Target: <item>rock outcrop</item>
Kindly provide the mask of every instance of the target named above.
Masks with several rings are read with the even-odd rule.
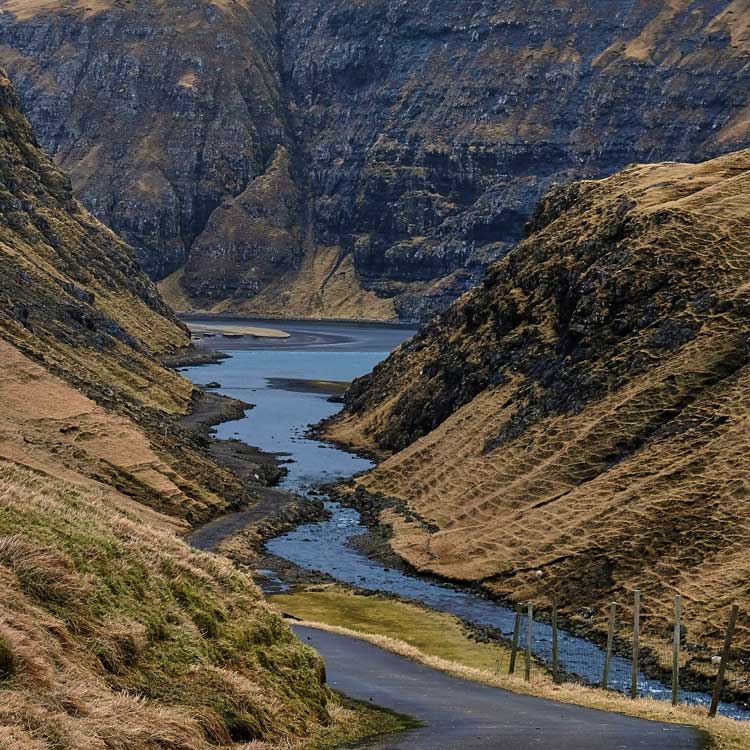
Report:
[[[697,165],[673,163],[631,167],[605,181],[585,181],[551,191],[537,207],[527,238],[489,271],[488,279],[349,390],[345,415],[329,429],[332,438],[392,455],[357,483],[360,492],[393,500],[380,519],[394,528],[393,549],[418,568],[465,581],[481,582],[491,593],[519,601],[562,602],[569,617],[615,600],[627,603],[631,589],[640,586],[648,609],[648,633],[667,634],[673,592],[683,593],[692,638],[720,636],[727,602],[747,599],[750,475],[745,457],[750,406],[748,391],[750,336],[750,150]]]
[[[402,1],[286,0],[122,3],[0,0],[0,60],[12,73],[42,143],[72,175],[76,193],[93,212],[135,246],[143,266],[157,280],[173,273],[162,289],[181,307],[257,313],[427,319],[477,282],[486,268],[522,237],[523,226],[539,197],[555,183],[606,176],[634,161],[700,160],[748,145],[750,27],[744,0],[631,2],[578,0],[560,6],[541,0]],[[279,207],[268,208],[268,191],[279,191]]]

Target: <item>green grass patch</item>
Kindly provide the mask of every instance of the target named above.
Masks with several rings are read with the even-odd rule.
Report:
[[[315,588],[295,593],[279,595],[269,598],[282,611],[302,620],[313,621],[366,633],[385,636],[406,642],[428,655],[435,656],[471,667],[493,672],[507,670],[509,659],[509,649],[497,643],[480,643],[473,639],[459,619],[447,614],[437,612],[399,601],[377,596],[364,596],[338,588]]]

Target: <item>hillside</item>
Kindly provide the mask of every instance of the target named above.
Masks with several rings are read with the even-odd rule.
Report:
[[[193,386],[174,372],[161,366],[155,357],[176,351],[190,342],[187,333],[164,304],[152,282],[139,270],[131,249],[95,219],[74,199],[69,179],[51,163],[38,146],[6,76],[0,76],[0,313],[0,350],[4,367],[0,373],[0,455],[63,478],[78,477],[98,483],[175,517],[197,521],[228,507],[228,489],[243,497],[238,480],[194,451],[188,442],[175,439],[173,417],[186,412],[193,397]]]
[[[667,634],[672,594],[682,592],[692,637],[719,636],[730,601],[746,601],[749,591],[747,502],[750,483],[747,464],[750,234],[750,150],[696,165],[675,163],[634,166],[604,181],[584,181],[554,190],[541,202],[529,226],[529,236],[490,271],[486,281],[349,390],[345,415],[328,429],[334,439],[392,455],[357,482],[359,501],[380,496],[381,521],[393,528],[392,549],[418,568],[465,581],[480,582],[490,593],[523,602],[527,597],[548,605],[556,595],[571,615],[615,600],[626,603],[636,585],[643,589],[650,633]]]
[[[266,605],[254,583],[223,560],[193,551],[174,533],[252,498],[255,490],[215,463],[175,424],[194,401],[194,386],[159,363],[157,356],[172,354],[189,343],[188,335],[162,302],[153,283],[138,269],[132,249],[96,220],[73,197],[69,180],[39,149],[7,77],[0,75],[0,470],[0,747],[12,750],[207,750],[241,742],[270,747],[320,747],[336,739],[349,739],[391,720],[376,713],[351,710],[325,688],[321,659],[297,641],[278,615]]]
[[[750,58],[750,24],[747,0],[576,1],[559,5],[543,0],[436,0],[426,3],[296,0],[143,2],[0,0],[0,61],[12,74],[41,143],[72,176],[76,194],[97,217],[125,237],[170,301],[184,309],[310,316],[427,319],[477,282],[486,268],[518,241],[534,204],[551,186],[574,179],[604,177],[635,161],[699,160],[745,147],[750,136],[746,67]]]
[[[192,551],[171,533],[157,531],[112,507],[109,497],[39,475],[0,460],[0,590],[4,602],[0,618],[0,745],[8,750],[158,750],[201,750],[257,740],[281,743],[315,731],[330,721],[326,704],[334,705],[322,681],[323,667],[319,656],[295,639],[280,617],[265,604],[254,584],[224,560]]]

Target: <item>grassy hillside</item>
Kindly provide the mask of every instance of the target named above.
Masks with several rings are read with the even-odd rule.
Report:
[[[393,548],[416,567],[466,581],[480,581],[492,594],[547,603],[556,595],[571,616],[616,599],[625,603],[636,585],[644,590],[647,632],[666,638],[673,593],[683,593],[690,640],[719,636],[731,601],[745,601],[750,593],[748,503],[748,354],[750,343],[750,150],[698,165],[668,163],[633,167],[607,180],[582,182],[553,191],[540,205],[524,242],[490,271],[486,281],[349,391],[345,416],[330,430],[336,439],[394,455],[356,483],[360,489],[392,501],[380,517],[394,529]],[[750,646],[750,633],[743,622],[739,639]]]
[[[323,665],[316,653],[296,640],[278,615],[262,599],[254,584],[223,559],[195,552],[170,533],[158,531],[113,508],[107,497],[0,461],[0,671],[0,745],[8,750],[199,749],[258,741],[252,747],[269,747],[315,735],[342,722],[358,729],[361,719],[340,706],[323,684]]]
[[[187,332],[163,303],[153,283],[140,271],[131,248],[95,219],[73,197],[69,179],[43,154],[18,106],[16,95],[7,77],[0,73],[0,341],[4,367],[0,372],[0,455],[58,476],[95,481],[170,515],[197,521],[228,507],[226,496],[246,497],[237,480],[195,452],[173,426],[173,417],[186,412],[195,393],[192,385],[172,370],[162,367],[156,359],[190,343]]]
[[[252,501],[253,490],[232,473],[214,464],[176,423],[196,398],[193,385],[157,360],[187,345],[190,339],[135,261],[133,251],[74,201],[68,178],[40,151],[7,78],[0,72],[0,599],[0,747],[6,750],[204,750],[242,743],[244,747],[320,748],[400,723],[396,718],[345,706],[325,688],[320,658],[298,642],[248,578],[225,561],[190,550],[174,533],[237,504]]]

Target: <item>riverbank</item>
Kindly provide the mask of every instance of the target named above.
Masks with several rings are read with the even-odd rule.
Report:
[[[524,610],[527,602],[509,600],[498,597],[479,582],[456,580],[416,568],[391,547],[392,527],[382,519],[392,514],[399,514],[410,523],[428,524],[401,501],[369,493],[352,480],[326,489],[330,497],[343,506],[356,510],[366,531],[350,539],[348,545],[362,555],[378,564],[414,577],[478,597],[508,610],[514,610],[521,605]],[[667,686],[672,684],[672,649],[671,632],[660,642],[650,633],[641,629],[639,670],[647,678]],[[607,641],[607,617],[594,617],[593,612],[580,607],[578,615],[562,601],[557,608],[557,621],[560,631],[584,640],[596,646],[604,653]],[[714,688],[716,668],[702,671],[703,660],[691,665],[690,659],[697,659],[695,651],[683,645],[680,675],[680,689],[687,694],[710,696]],[[629,627],[630,616],[621,614],[613,640],[613,653],[628,661],[633,653]],[[721,699],[747,715],[748,694],[746,689],[731,689],[726,683]],[[532,599],[535,623],[550,628],[552,621],[552,608],[542,595]],[[602,677],[600,672],[588,680],[596,683]],[[708,661],[717,651],[709,652],[703,659]],[[622,613],[627,607],[621,606],[617,610]],[[548,652],[547,661],[552,657]]]
[[[285,455],[268,453],[237,439],[220,439],[215,434],[215,428],[222,424],[240,420],[253,409],[253,405],[204,389],[199,389],[200,395],[195,399],[191,412],[179,420],[179,425],[199,438],[206,452],[218,463],[231,471],[247,485],[248,493],[256,501],[250,506],[214,519],[192,530],[187,537],[192,546],[202,550],[220,553],[249,569],[263,566],[263,546],[266,541],[302,524],[321,520],[326,517],[322,502],[300,498],[296,494],[279,489],[277,485],[287,472]],[[307,576],[307,582],[320,579],[313,576]]]
[[[174,369],[193,366],[200,366],[219,363],[223,360],[227,359],[229,355],[219,350],[210,350],[204,349],[191,345],[180,350],[174,354],[160,356],[160,362],[165,366]]]

